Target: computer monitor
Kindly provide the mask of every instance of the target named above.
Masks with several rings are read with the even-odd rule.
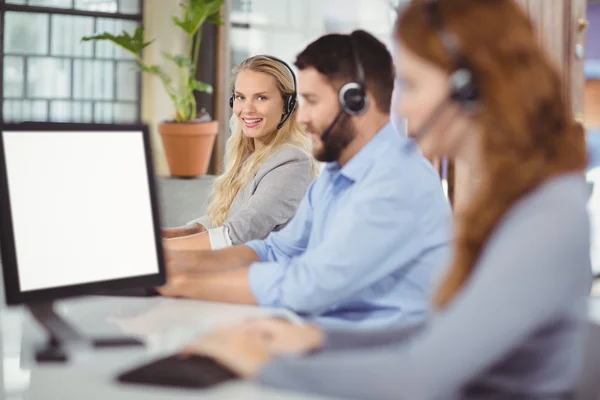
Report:
[[[68,343],[102,346],[136,344],[140,341],[117,338],[111,340],[95,340],[85,337],[59,317],[53,309],[53,300],[114,289],[161,286],[166,280],[150,138],[147,125],[125,125],[57,123],[0,124],[0,242],[6,304],[11,305],[25,304],[34,317],[50,334],[49,346],[38,354],[38,359],[66,358],[59,346]]]

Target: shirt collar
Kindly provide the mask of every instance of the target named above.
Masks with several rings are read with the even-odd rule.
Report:
[[[337,162],[332,162],[327,164],[326,169],[333,174],[339,173],[341,175],[354,182],[361,180],[365,175],[371,166],[377,159],[379,154],[384,150],[391,145],[395,145],[398,140],[399,136],[392,124],[388,122],[376,134],[354,157],[349,160],[342,169]]]

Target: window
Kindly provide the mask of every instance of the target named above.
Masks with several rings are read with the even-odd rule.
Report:
[[[231,45],[231,68],[252,55],[263,54],[273,55],[285,61],[295,70],[293,63],[297,54],[305,48],[308,44],[324,34],[336,32],[348,33],[356,29],[363,29],[374,35],[391,49],[392,45],[392,30],[396,17],[397,6],[410,0],[236,0],[232,0],[230,41]],[[226,118],[231,117],[231,110],[227,110]]]
[[[324,34],[335,32],[349,32],[355,29],[365,29],[375,36],[391,48],[392,29],[396,14],[396,9],[399,4],[408,0],[305,0],[301,1],[291,0],[233,0],[231,17],[232,27],[231,36],[232,58],[232,67],[252,55],[264,53],[276,56],[292,64],[296,54],[312,41]]]
[[[136,68],[133,56],[109,42],[81,42],[81,37],[102,32],[118,33],[124,30],[132,32],[142,23],[142,0],[7,0],[0,4],[4,40],[2,47],[3,68],[1,113],[4,121],[48,121],[121,123],[136,122],[140,120],[140,75]]]

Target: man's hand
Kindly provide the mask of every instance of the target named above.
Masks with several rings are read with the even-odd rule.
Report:
[[[155,288],[158,293],[163,296],[170,297],[188,297],[187,293],[189,288],[192,283],[192,276],[185,274],[172,274],[167,276],[167,282],[162,286]]]
[[[167,276],[188,273],[198,272],[200,269],[200,265],[202,258],[202,251],[198,250],[190,250],[174,249],[168,244],[168,240],[163,240],[163,246],[167,272]]]
[[[201,338],[195,342],[182,349],[182,355],[201,355],[210,357],[232,370],[242,377],[248,379],[253,377],[271,360],[272,356],[265,343],[262,337],[249,331],[245,325],[240,325],[232,327],[218,330]]]
[[[155,288],[161,295],[171,297],[179,297],[192,298],[200,300],[226,302],[231,303],[257,305],[257,301],[252,292],[249,286],[248,279],[248,268],[237,268],[235,269],[227,269],[219,271],[208,271],[192,273],[179,273],[168,276],[167,283],[163,286]]]
[[[162,236],[164,239],[176,238],[196,234],[205,231],[204,226],[198,223],[172,228],[161,228]]]
[[[165,259],[166,283],[162,286],[155,288],[158,293],[164,296],[171,297],[186,297],[186,292],[190,285],[194,273],[198,271],[198,264],[201,259],[198,255],[199,251],[187,250],[170,250],[167,246],[163,245],[163,250]],[[163,243],[168,242],[168,239],[164,239]]]
[[[172,244],[171,239],[164,239],[163,242],[164,255],[167,267],[168,273],[173,274],[179,274],[186,273],[191,274],[212,271],[222,271],[226,269],[234,269],[244,267],[249,267],[252,263],[260,261],[257,254],[249,247],[242,245],[235,246],[219,250],[201,250],[182,247]]]
[[[187,297],[211,301],[219,301],[249,304],[256,304],[256,300],[251,291],[248,281],[248,265],[259,260],[257,254],[250,248],[246,246],[236,246],[215,251],[181,250],[171,250],[168,246],[164,246],[164,252],[167,283],[163,286],[155,289],[163,295],[174,297]]]

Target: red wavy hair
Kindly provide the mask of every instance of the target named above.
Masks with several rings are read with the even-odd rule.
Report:
[[[447,274],[435,294],[434,303],[439,308],[446,307],[468,280],[487,240],[499,221],[517,200],[530,192],[552,176],[585,168],[587,161],[581,127],[577,128],[566,100],[563,81],[554,65],[539,43],[530,20],[523,10],[512,0],[440,0],[438,6],[445,27],[456,35],[462,56],[474,73],[483,106],[481,112],[474,118],[483,131],[483,150],[486,167],[477,190],[467,207],[456,215],[454,250],[454,256]],[[395,28],[395,39],[405,48],[422,58],[450,72],[454,62],[443,46],[426,10],[425,1],[415,0],[402,10]]]

